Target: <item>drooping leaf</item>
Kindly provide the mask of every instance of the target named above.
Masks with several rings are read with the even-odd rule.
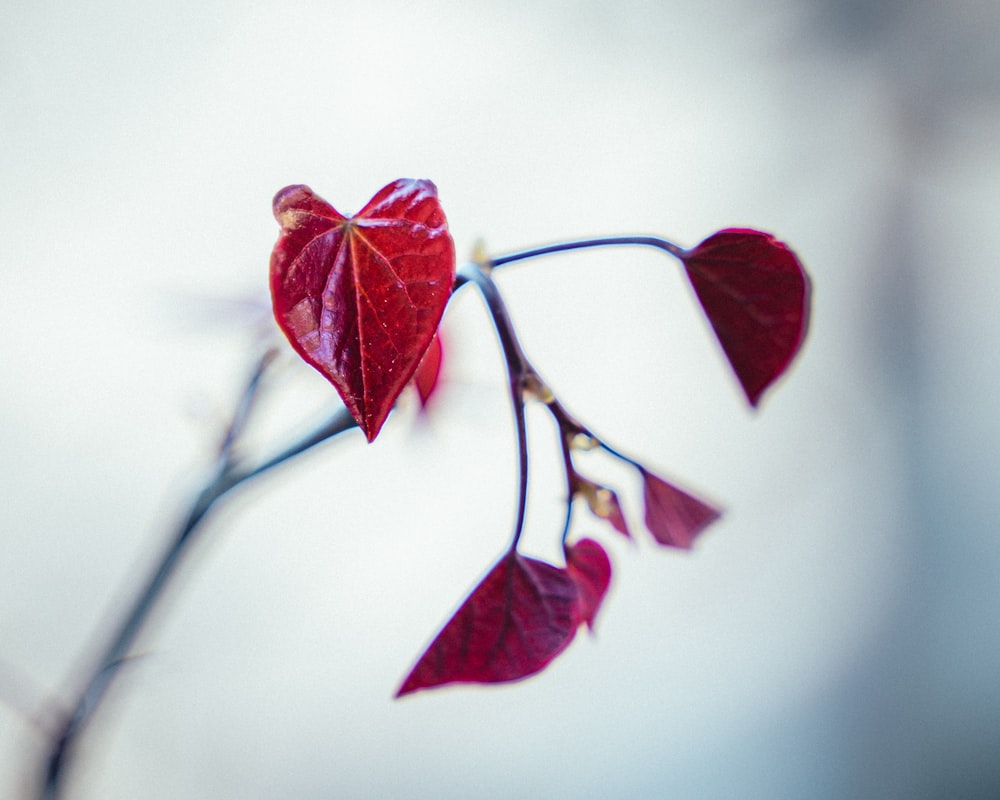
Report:
[[[282,230],[271,257],[271,291],[276,321],[298,354],[331,381],[370,442],[376,437],[402,389],[409,383],[436,330],[452,290],[455,267],[454,245],[433,182],[422,180],[398,180],[381,189],[357,215],[345,217],[304,185],[289,186],[277,193],[273,206]]]
[[[767,387],[785,371],[801,345],[807,329],[809,306],[809,281],[800,261],[786,245],[768,234],[749,229],[727,229],[714,234],[681,256],[692,285],[725,353],[737,376],[751,405],[756,406]]]
[[[579,620],[593,630],[594,620],[610,583],[612,571],[610,560],[601,545],[592,539],[582,539],[574,544],[566,546],[565,551],[567,564],[566,571],[575,582],[579,590],[578,611]]]
[[[592,513],[599,518],[605,520],[611,524],[613,528],[628,538],[632,538],[623,513],[616,493],[612,490],[589,481],[581,480],[577,488],[578,492],[584,496]]]
[[[710,524],[722,516],[719,510],[696,498],[640,467],[639,471],[643,478],[646,526],[659,544],[690,550],[695,538]]]
[[[438,331],[432,339],[430,345],[420,361],[413,378],[413,382],[419,396],[421,408],[426,409],[438,385],[443,357],[443,346],[441,342],[440,331]]]
[[[505,554],[467,598],[420,658],[397,692],[397,697],[422,689],[453,683],[494,683],[518,680],[539,672],[570,644],[581,621],[580,593],[576,582],[566,571],[544,562],[523,556],[513,551]]]

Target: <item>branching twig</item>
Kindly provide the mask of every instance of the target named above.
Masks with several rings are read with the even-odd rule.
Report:
[[[254,466],[246,467],[238,463],[235,445],[245,428],[250,410],[264,374],[274,357],[274,351],[269,349],[259,361],[234,413],[220,447],[215,476],[198,494],[182,524],[177,528],[160,560],[139,591],[128,612],[72,704],[72,710],[64,719],[54,736],[45,760],[44,783],[40,796],[44,800],[57,800],[64,785],[67,764],[74,743],[101,703],[120,666],[128,657],[136,639],[163,595],[166,588],[206,517],[216,504],[236,487],[290,460],[329,438],[355,427],[356,423],[346,409],[341,409],[326,423],[299,441]]]
[[[261,383],[277,352],[271,348],[258,360],[219,446],[215,474],[195,498],[182,524],[176,529],[157,565],[148,577],[104,651],[68,708],[72,708],[54,727],[50,748],[46,755],[41,800],[57,800],[65,783],[67,764],[75,742],[102,702],[122,663],[128,659],[133,646],[212,508],[235,488],[301,454],[327,439],[358,425],[346,409],[341,409],[326,423],[307,436],[251,467],[240,464],[237,445],[245,429]],[[519,450],[519,503],[511,551],[516,548],[525,519],[528,458],[524,406],[525,393],[533,394],[549,406],[555,399],[542,396],[548,391],[518,343],[505,304],[488,271],[496,267],[544,255],[579,249],[620,245],[655,247],[680,257],[683,249],[655,236],[627,236],[571,241],[509,254],[485,262],[465,265],[458,273],[454,286],[456,290],[467,282],[476,283],[486,301],[497,329],[508,367]],[[567,455],[567,470],[572,469]]]

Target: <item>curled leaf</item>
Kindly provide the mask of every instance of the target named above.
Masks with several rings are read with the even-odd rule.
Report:
[[[273,206],[282,230],[271,256],[271,292],[276,321],[300,356],[331,381],[370,442],[377,435],[402,389],[410,381],[433,337],[453,288],[455,264],[454,246],[433,182],[422,180],[398,180],[381,189],[357,215],[347,218],[304,185],[289,186],[277,193]]]
[[[639,467],[643,479],[645,508],[645,525],[659,544],[690,550],[695,538],[710,524],[721,516],[721,511],[698,499]]]
[[[611,524],[613,528],[628,538],[632,538],[629,530],[616,493],[612,490],[589,481],[581,479],[578,483],[576,491],[584,497],[592,513],[599,518],[605,520]]]
[[[565,552],[567,564],[566,571],[576,584],[579,591],[578,604],[578,615],[581,623],[585,623],[593,630],[594,620],[610,583],[612,571],[610,560],[601,545],[592,539],[583,539],[576,543],[565,547]]]
[[[575,581],[567,572],[552,565],[511,551],[503,556],[465,601],[429,646],[398,690],[397,697],[419,690],[450,683],[493,683],[519,680],[538,672],[569,645],[580,622],[579,590]]]
[[[714,234],[681,255],[689,279],[725,353],[737,376],[751,405],[755,407],[766,388],[785,371],[801,345],[807,329],[809,305],[809,280],[798,258],[784,243],[763,232],[745,229],[727,229]]]

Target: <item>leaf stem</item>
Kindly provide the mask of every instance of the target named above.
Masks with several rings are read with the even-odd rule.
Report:
[[[678,258],[682,258],[686,251],[678,245],[662,238],[648,235],[625,235],[572,240],[520,251],[492,258],[482,266],[493,268],[533,258],[574,250],[613,246],[648,246],[665,251]],[[455,291],[471,279],[463,266],[458,272],[454,286]]]
[[[524,395],[531,379],[537,377],[517,339],[507,307],[496,284],[482,265],[470,262],[460,268],[459,277],[476,285],[485,301],[498,335],[507,366],[510,394],[518,444],[518,503],[513,536],[509,549],[512,554],[516,549],[523,529],[526,513],[529,458],[524,403]]]
[[[563,461],[567,487],[566,514],[560,541],[565,545],[570,529],[573,507],[581,481],[581,477],[575,468],[572,457],[573,439],[583,429],[572,425],[571,419],[554,395],[550,402],[545,405],[557,423],[560,444]]]
[[[470,262],[459,268],[455,289],[467,282],[475,283],[486,303],[498,334],[507,366],[518,442],[519,466],[518,509],[510,551],[515,551],[522,532],[526,510],[528,453],[524,407],[525,393],[532,394],[543,403],[552,415],[558,426],[567,484],[567,508],[560,540],[565,543],[570,529],[573,505],[580,478],[574,467],[572,459],[572,442],[576,436],[585,436],[624,460],[635,463],[608,447],[568,412],[541,378],[526,356],[516,336],[510,315],[499,289],[490,274],[493,267],[519,260],[572,249],[617,244],[647,244],[659,247],[677,255],[681,250],[671,243],[654,237],[615,237],[569,242],[531,250],[482,262]]]
[[[344,407],[315,431],[253,467],[242,467],[234,457],[235,444],[245,428],[249,413],[265,372],[274,358],[274,350],[268,350],[259,361],[241,397],[220,447],[215,475],[198,493],[181,525],[176,529],[163,554],[138,592],[129,609],[71,706],[73,710],[66,716],[53,736],[45,762],[44,783],[40,796],[44,800],[56,800],[60,795],[72,746],[101,703],[120,667],[128,658],[135,641],[163,596],[168,584],[201,528],[201,524],[217,502],[238,486],[288,461],[327,439],[355,427],[356,422]]]
[[[518,505],[515,522],[515,527],[510,547],[511,552],[516,550],[525,523],[529,464],[527,435],[523,395],[519,384],[512,376],[510,382],[511,397],[518,442],[518,472],[519,476],[518,495]]]
[[[644,466],[637,461],[626,455],[614,449],[602,440],[597,440],[600,447],[608,453],[621,461],[630,465],[642,472],[646,471]]]
[[[578,240],[573,240],[521,251],[491,259],[490,265],[495,267],[545,255],[574,250],[610,246],[648,246],[663,250],[679,258],[683,255],[684,249],[673,243],[660,237],[639,235],[602,237]]]

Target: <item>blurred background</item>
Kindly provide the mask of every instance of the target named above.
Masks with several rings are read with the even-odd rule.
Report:
[[[463,290],[448,307],[446,382],[427,420],[407,400],[371,447],[354,431],[250,486],[218,511],[83,740],[68,786],[70,798],[741,798],[991,798],[1000,795],[1000,614],[998,526],[1000,225],[1000,6],[990,0],[741,0],[645,2],[175,2],[161,7],[108,0],[85,4],[8,1],[0,14],[0,454],[0,797],[25,798],[45,748],[44,731],[209,471],[224,423],[261,348],[272,339],[265,276],[276,229],[269,202],[282,185],[305,182],[346,214],[398,176],[435,180],[462,259],[481,237],[492,254],[577,236],[654,232],[689,247],[720,227],[750,226],[776,233],[799,253],[814,278],[811,337],[790,375],[751,413],[675,263],[656,252],[609,250],[529,262],[497,273],[527,351],[569,409],[609,442],[727,510],[690,555],[663,551],[642,535],[634,545],[578,514],[573,535],[598,535],[611,551],[616,575],[593,637],[584,634],[543,674],[514,686],[449,689],[390,699],[423,647],[507,544],[515,509],[515,447],[499,351],[479,298]],[[331,412],[333,389],[288,355],[265,390],[250,443],[272,448]],[[527,552],[555,559],[563,488],[554,430],[534,408]],[[638,532],[642,495],[634,475],[592,455],[580,467],[618,490]]]

